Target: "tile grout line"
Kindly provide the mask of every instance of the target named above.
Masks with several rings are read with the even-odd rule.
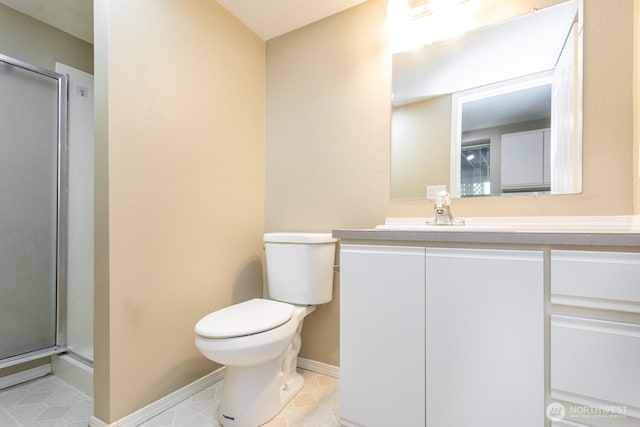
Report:
[[[0,407],[0,411],[1,409],[8,417],[11,420],[18,426],[23,427],[23,424],[17,419],[9,412],[4,409],[5,408]]]
[[[15,393],[15,401],[7,407],[8,402],[0,408],[0,414],[3,414],[18,427],[28,427],[32,425],[46,425],[42,423],[52,422],[62,426],[76,425],[86,422],[80,419],[71,420],[66,416],[76,408],[91,408],[92,413],[93,399],[60,379],[53,376],[46,376],[20,384],[5,390],[0,391],[0,395],[10,396]],[[21,403],[38,394],[47,396],[30,403]],[[13,414],[11,408],[21,409],[25,412]],[[40,405],[29,410],[27,405]],[[51,418],[39,418],[48,413]],[[59,400],[50,403],[52,397]],[[64,413],[55,411],[61,411],[64,407]],[[90,415],[87,415],[87,424]]]
[[[337,419],[335,398],[339,393],[339,380],[334,388],[332,383],[318,382],[317,377],[326,377],[328,375],[314,372],[305,375],[309,387],[306,391],[314,396],[315,404],[311,405],[312,409],[310,413],[299,412],[283,419],[285,425],[299,427],[309,426],[324,427],[334,427],[340,423],[333,420]],[[54,395],[60,393],[69,396],[69,402],[76,402],[69,405],[63,404],[48,406],[52,408],[66,406],[70,406],[69,412],[75,407],[90,405],[93,406],[93,400],[88,396],[58,378],[51,376],[42,379],[27,383],[17,389],[22,398],[16,401],[11,407],[18,406],[21,399],[27,398],[31,395],[50,392]],[[213,408],[198,410],[198,406],[189,406],[186,399],[168,409],[178,410],[181,408],[188,411],[197,421],[217,426],[217,409],[213,409],[220,399],[220,393],[212,393],[200,402],[207,401]],[[30,422],[23,423],[13,415],[4,407],[0,407],[0,415],[7,415],[6,419],[14,422],[17,427],[30,427]],[[51,421],[60,422],[61,425],[77,425],[78,421],[65,418],[67,412],[64,417],[51,419]],[[174,426],[183,425],[184,421],[174,413],[171,417],[171,424],[166,424],[166,419],[161,424]],[[38,421],[37,417],[43,414],[40,410],[33,422],[39,425],[45,420]],[[216,384],[209,387],[220,387],[222,384]],[[65,402],[64,398],[60,397],[59,402]],[[154,425],[153,418],[147,421]],[[46,398],[42,403],[47,406]],[[35,415],[35,411],[29,415]]]

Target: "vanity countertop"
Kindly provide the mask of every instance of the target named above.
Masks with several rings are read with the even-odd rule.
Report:
[[[456,226],[426,227],[412,224],[424,224],[424,219],[386,219],[385,225],[370,229],[341,229],[333,230],[333,237],[353,241],[385,241],[390,242],[500,244],[533,245],[617,247],[624,248],[640,248],[640,229],[638,225],[639,217],[632,216],[616,217],[562,217],[526,218],[523,222],[516,218],[493,218],[488,221],[484,219],[474,219],[466,222],[469,226]]]
[[[606,232],[599,230],[595,232],[586,231],[582,232],[573,231],[569,232],[511,231],[441,231],[419,230],[387,230],[365,229],[352,229],[348,230],[333,230],[333,237],[345,240],[364,240],[387,241],[422,242],[461,243],[517,244],[536,245],[591,246],[640,247],[640,233],[636,232],[631,233],[618,231]]]

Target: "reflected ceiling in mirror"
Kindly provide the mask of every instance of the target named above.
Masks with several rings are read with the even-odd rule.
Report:
[[[470,32],[461,37],[429,44],[417,50],[395,53],[393,59],[391,153],[391,199],[424,199],[428,186],[445,185],[454,196],[470,196],[542,193],[576,193],[581,191],[582,42],[580,2],[572,0]],[[463,152],[472,146],[483,146],[488,157],[474,177]],[[522,176],[512,176],[514,172],[522,171]]]

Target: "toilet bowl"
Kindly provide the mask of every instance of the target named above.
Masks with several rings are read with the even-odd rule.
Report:
[[[248,427],[262,425],[275,416],[286,403],[292,399],[303,386],[303,379],[296,371],[297,355],[300,349],[300,333],[304,317],[315,310],[315,306],[300,306],[263,299],[253,299],[215,312],[200,320],[196,326],[196,346],[208,359],[227,365],[219,418],[222,425]],[[255,320],[253,327],[239,326],[232,319],[243,319]],[[265,321],[260,326],[258,320]],[[225,325],[221,328],[215,327]]]
[[[226,366],[220,410],[218,420],[223,427],[257,427],[269,421],[303,388],[304,382],[302,376],[296,372],[297,356],[301,346],[300,334],[304,318],[315,310],[317,304],[330,302],[332,293],[335,240],[327,233],[269,233],[264,235],[269,294],[275,299],[254,299],[230,306],[206,315],[195,326],[195,344],[199,351],[209,359]]]
[[[228,366],[245,366],[263,363],[281,356],[292,342],[301,325],[303,318],[314,310],[315,306],[298,306],[265,299],[254,299],[225,308],[209,315],[200,320],[196,326],[196,346],[207,358]],[[258,308],[274,307],[273,316],[287,317],[275,325],[267,323],[258,325],[249,332],[243,331],[239,328],[235,328],[232,321],[225,324],[231,326],[222,330],[214,328],[224,323],[223,317],[242,316],[242,314],[253,316],[256,320],[265,316],[264,311],[259,315],[255,315]]]

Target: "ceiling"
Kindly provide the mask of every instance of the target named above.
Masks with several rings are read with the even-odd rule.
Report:
[[[551,83],[528,88],[488,97],[464,103],[462,110],[462,132],[466,132],[485,128],[489,128],[530,121],[546,119],[551,119],[551,100],[552,92]]]
[[[89,43],[93,43],[93,0],[0,0],[0,3],[42,22],[66,32]]]
[[[268,40],[288,32],[324,18],[363,2],[366,0],[217,0],[220,4],[228,10],[264,40]]]
[[[366,0],[218,0],[219,3],[264,40],[268,40],[326,17],[361,3]],[[89,43],[93,43],[93,0],[0,0],[0,3],[47,24],[66,32]]]

